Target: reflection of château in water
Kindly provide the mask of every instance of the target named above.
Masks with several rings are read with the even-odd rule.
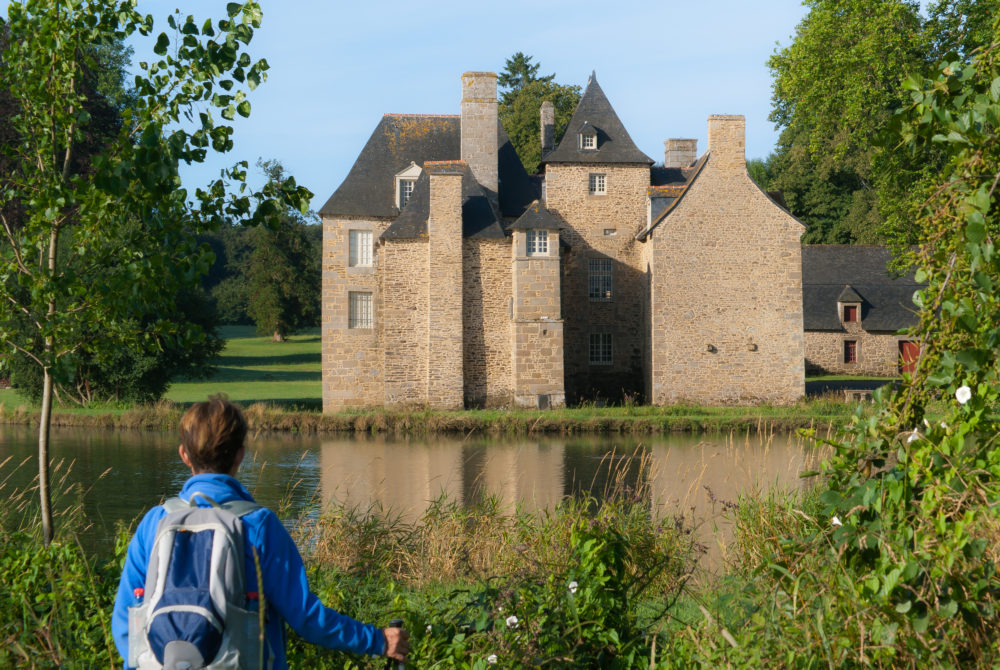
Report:
[[[815,467],[816,453],[784,435],[777,439],[718,437],[708,441],[685,435],[640,442],[629,438],[616,440],[611,451],[608,438],[553,438],[523,439],[506,443],[443,438],[427,442],[410,442],[381,438],[358,440],[323,440],[320,449],[320,483],[323,502],[336,502],[365,510],[375,505],[402,515],[405,520],[418,520],[434,499],[442,498],[469,505],[487,495],[497,495],[510,510],[517,503],[527,510],[550,509],[566,496],[586,491],[600,498],[616,478],[634,490],[643,490],[656,515],[684,513],[688,518],[701,519],[713,512],[707,489],[718,499],[735,501],[741,492],[776,485],[786,488],[800,487],[799,472]],[[639,453],[647,454],[647,468],[640,467]]]

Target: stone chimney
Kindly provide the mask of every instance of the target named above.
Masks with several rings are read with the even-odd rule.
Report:
[[[540,114],[541,153],[542,157],[554,148],[554,135],[555,115],[554,106],[551,101],[545,101],[541,103]]]
[[[697,139],[690,139],[670,138],[665,141],[664,167],[671,168],[680,168],[687,167],[694,163],[697,159]]]
[[[746,169],[745,148],[745,117],[741,115],[710,115],[708,119],[708,150],[711,155],[710,162],[716,166]]]
[[[429,178],[429,199],[427,229],[428,245],[428,276],[432,279],[428,285],[427,404],[431,407],[442,409],[462,409],[464,402],[462,303],[463,269],[462,246],[462,181],[467,165],[461,161],[424,162],[423,168]]]
[[[462,75],[461,123],[461,159],[467,162],[473,174],[481,185],[490,192],[492,198],[496,200],[498,189],[498,123],[497,74],[488,72],[467,72]]]

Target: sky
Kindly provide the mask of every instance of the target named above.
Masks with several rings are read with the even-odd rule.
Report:
[[[771,77],[765,62],[778,46],[787,46],[805,12],[800,0],[605,1],[577,0],[510,0],[500,3],[473,0],[424,2],[315,0],[261,0],[264,23],[249,46],[250,55],[269,62],[268,80],[251,94],[252,116],[236,124],[235,150],[204,165],[181,172],[188,188],[205,183],[236,160],[276,159],[315,195],[311,206],[318,209],[343,179],[384,113],[458,114],[463,71],[502,71],[507,58],[519,51],[533,57],[543,75],[555,73],[557,83],[585,86],[592,71],[638,147],[657,162],[663,159],[663,140],[672,137],[697,138],[699,154],[707,147],[707,117],[712,114],[744,114],[747,121],[747,158],[766,157],[773,149],[778,134],[770,121]],[[139,0],[139,8],[156,18],[156,33],[167,30],[166,15],[176,9],[201,21],[225,16],[225,0]],[[151,41],[135,42],[135,62],[151,57]],[[5,12],[7,0],[0,0],[0,11]],[[254,170],[257,184],[264,179]]]

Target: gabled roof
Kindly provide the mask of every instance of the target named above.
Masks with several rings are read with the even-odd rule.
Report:
[[[805,330],[843,331],[836,302],[861,302],[861,326],[866,331],[897,331],[915,324],[917,320],[916,308],[912,301],[913,293],[925,286],[916,282],[911,274],[896,278],[886,269],[892,255],[886,247],[857,245],[802,245],[802,271],[804,326]],[[843,300],[842,296],[855,295],[856,300]]]
[[[501,239],[506,236],[497,213],[484,190],[475,178],[467,165],[459,162],[455,167],[462,173],[462,212],[463,238],[488,238]],[[429,176],[426,169],[418,179],[408,202],[399,216],[381,235],[381,239],[414,239],[427,237],[427,222],[429,215]]]
[[[596,80],[596,75],[592,74],[587,86],[567,127],[569,131],[565,134],[557,147],[542,158],[544,164],[552,163],[580,162],[591,163],[641,163],[650,165],[654,162],[636,147]],[[581,149],[577,137],[585,123],[597,130],[597,149]]]
[[[848,283],[838,297],[838,302],[846,303],[861,302],[862,298]]]
[[[553,216],[537,199],[526,209],[524,214],[508,227],[511,229],[540,229],[557,230],[563,227],[560,221]]]
[[[647,188],[647,193],[651,198],[651,218],[648,226],[635,236],[636,240],[645,241],[651,231],[660,224],[678,204],[700,173],[709,159],[710,154],[706,153],[690,168],[682,168],[679,175],[684,181],[671,183],[663,186],[653,185]],[[661,170],[672,170],[663,167]],[[667,173],[668,176],[673,173]]]
[[[327,216],[359,216],[392,218],[400,213],[395,204],[395,176],[412,162],[422,166],[424,162],[460,159],[461,151],[460,116],[387,114],[383,117],[359,155],[344,181],[318,212]],[[519,216],[533,199],[538,197],[537,188],[525,171],[506,133],[498,122],[498,148],[499,206],[505,216]]]

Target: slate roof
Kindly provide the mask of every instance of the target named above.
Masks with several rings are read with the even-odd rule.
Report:
[[[654,162],[636,147],[596,80],[596,75],[592,74],[587,86],[567,127],[567,131],[557,147],[542,157],[542,163],[562,163],[573,162],[596,163],[642,163],[650,165]],[[597,132],[597,149],[580,149],[578,135],[585,123],[593,126]]]
[[[498,214],[490,202],[486,192],[474,177],[466,163],[455,164],[462,174],[462,210],[463,238],[505,238],[505,232],[501,225]],[[414,239],[427,237],[427,222],[429,214],[429,177],[426,169],[417,180],[409,200],[399,216],[381,235],[381,239]]]
[[[563,228],[561,222],[557,219],[536,199],[525,211],[525,213],[509,226],[509,229],[542,229],[557,230]]]
[[[855,301],[861,302],[861,326],[866,331],[897,331],[915,324],[917,320],[916,309],[912,301],[913,293],[924,286],[915,282],[912,273],[895,279],[886,268],[892,254],[884,247],[856,245],[802,245],[802,269],[804,330],[844,331],[837,309],[837,303],[847,288],[858,297]]]
[[[413,162],[421,166],[428,161],[454,160],[460,158],[460,115],[422,115],[386,114],[380,121],[343,182],[318,212],[322,215],[337,216],[396,217],[400,212],[395,203],[395,176]],[[500,183],[499,204],[504,216],[519,216],[530,202],[538,197],[538,190],[525,171],[507,135],[498,122],[498,175]]]

